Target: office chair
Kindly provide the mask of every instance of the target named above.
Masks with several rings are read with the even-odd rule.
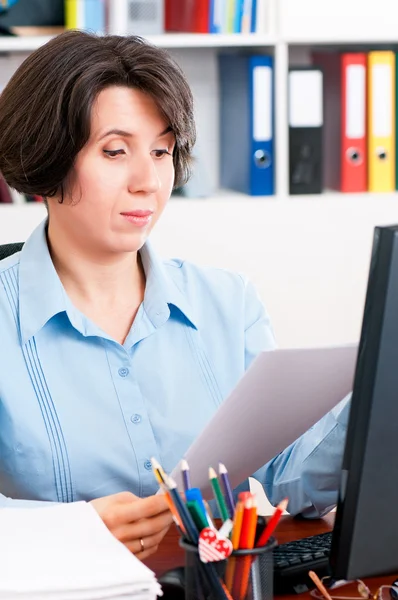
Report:
[[[0,260],[1,260],[18,252],[22,249],[23,245],[23,243],[10,243],[8,244],[0,245]]]

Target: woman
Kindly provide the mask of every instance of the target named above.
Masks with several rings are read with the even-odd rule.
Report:
[[[20,191],[45,196],[49,218],[35,230],[20,253],[0,262],[0,488],[2,505],[34,505],[35,501],[69,502],[79,500],[91,501],[111,531],[142,559],[155,550],[172,520],[151,472],[150,458],[155,455],[168,471],[173,468],[259,351],[275,346],[269,319],[252,286],[238,275],[215,269],[202,269],[177,260],[161,262],[147,240],[175,186],[180,186],[188,177],[195,132],[191,91],[180,70],[166,53],[138,38],[100,37],[68,31],[32,54],[18,70],[0,96],[0,170],[8,184]],[[335,499],[344,420],[331,415],[258,473],[272,502],[289,493],[292,511],[314,515],[331,507]],[[324,451],[329,488],[318,491],[313,478]]]

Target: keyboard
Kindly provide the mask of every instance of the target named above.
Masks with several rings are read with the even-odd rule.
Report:
[[[327,532],[286,543],[278,546],[273,550],[274,562],[274,592],[278,594],[300,593],[305,592],[313,588],[314,584],[308,575],[308,571],[314,570],[320,578],[330,574],[329,567],[329,560],[332,536],[332,532]]]

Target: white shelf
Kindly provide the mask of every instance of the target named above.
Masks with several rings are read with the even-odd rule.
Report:
[[[10,37],[6,36],[4,37],[0,37],[0,52],[30,52],[35,50],[51,40],[55,36],[22,36]]]
[[[206,48],[229,47],[250,47],[267,46],[271,47],[276,44],[276,40],[275,36],[255,34],[231,34],[227,35],[219,34],[175,34],[171,33],[162,35],[150,36],[146,39],[163,48]],[[55,36],[19,36],[17,37],[0,37],[0,52],[30,52],[35,50],[51,40]]]
[[[398,35],[383,35],[371,33],[368,35],[364,35],[363,32],[354,30],[352,33],[341,34],[337,32],[331,32],[328,34],[323,33],[319,35],[311,33],[310,35],[301,35],[299,30],[296,34],[280,38],[280,41],[290,45],[303,45],[307,46],[320,45],[337,46],[342,45],[346,46],[359,45],[369,46],[374,45],[394,45],[398,44]]]
[[[172,33],[156,36],[147,36],[152,43],[164,48],[198,48],[235,47],[245,47],[268,46],[272,46],[276,44],[276,40],[275,36],[255,34],[197,34]]]

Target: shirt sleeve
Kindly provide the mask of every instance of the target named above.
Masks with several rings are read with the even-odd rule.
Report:
[[[297,440],[258,471],[253,476],[262,483],[269,501],[275,506],[285,497],[289,498],[288,512],[293,515],[301,515],[308,518],[319,518],[328,512],[336,505],[340,480],[341,467],[346,435],[351,395],[349,395]]]

